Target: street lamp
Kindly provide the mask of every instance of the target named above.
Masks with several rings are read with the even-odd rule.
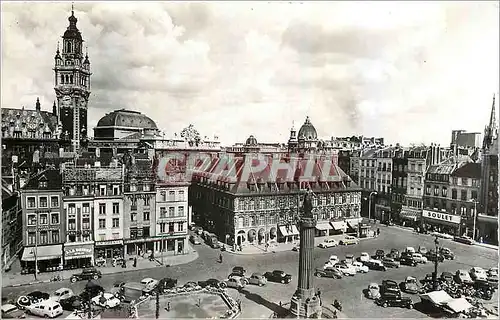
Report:
[[[476,232],[476,227],[477,211],[477,207],[478,201],[476,199],[472,199],[469,201],[474,203],[473,224],[473,234],[472,238],[475,242],[476,238],[475,236]]]
[[[438,237],[436,236],[434,241],[435,245],[435,251],[436,249],[435,256],[434,266],[433,281],[433,286],[435,291],[438,290],[437,275],[438,271],[439,255],[438,249],[439,243]]]
[[[374,191],[370,193],[368,198],[369,206],[369,213],[368,211],[369,215],[369,221],[371,221],[371,199],[372,195],[377,195],[377,192]]]

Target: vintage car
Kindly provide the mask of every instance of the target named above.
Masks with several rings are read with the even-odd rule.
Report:
[[[420,253],[413,253],[412,256],[414,260],[418,263],[424,263],[424,264],[428,262],[427,258]]]
[[[319,268],[315,270],[315,276],[320,277],[333,278],[338,279],[342,278],[343,275],[342,272],[335,268],[319,269]]]
[[[464,284],[473,284],[474,282],[467,271],[465,270],[457,270],[455,274],[454,279],[457,283]]]
[[[102,277],[102,273],[94,267],[90,267],[92,268],[84,268],[81,273],[75,274],[72,275],[70,279],[71,282],[74,283],[78,281],[85,280],[89,280],[93,279],[96,280]]]
[[[4,319],[16,319],[25,318],[26,316],[25,311],[12,304],[6,304],[1,306],[1,318]]]
[[[455,256],[453,252],[448,248],[444,247],[442,247],[441,249],[440,247],[439,253],[446,259],[450,260],[454,260]]]
[[[291,282],[292,276],[288,274],[281,270],[273,270],[272,272],[268,272],[264,273],[264,276],[268,281],[281,283],[283,284],[287,284]]]
[[[239,275],[244,277],[246,273],[246,271],[243,267],[239,266],[236,266],[232,268],[232,272],[230,272],[234,275]]]
[[[224,281],[220,281],[216,279],[212,278],[209,279],[204,281],[198,281],[198,285],[202,287],[203,288],[208,287],[221,288],[225,288],[226,286],[225,282]]]
[[[479,280],[487,280],[487,274],[485,270],[483,268],[479,267],[473,267],[472,269],[471,267],[470,273],[469,271],[471,277],[474,281]]]
[[[387,270],[387,267],[379,260],[372,259],[364,263],[370,270],[374,270],[385,271]]]
[[[259,286],[263,286],[267,284],[267,280],[262,274],[258,273],[253,273],[248,279],[249,284],[257,285]]]
[[[358,257],[358,261],[362,262],[366,262],[370,260],[371,259],[368,253],[366,252],[362,252],[360,256]]]
[[[382,296],[382,297],[376,300],[376,304],[381,306],[385,308],[386,307],[390,306],[391,307],[403,307],[411,309],[413,308],[413,301],[409,297],[387,296]]]
[[[229,278],[224,281],[226,285],[226,287],[240,289],[245,287],[248,283],[248,282],[244,277],[238,276],[230,276]]]
[[[370,283],[367,289],[367,297],[370,299],[376,299],[380,298],[381,294],[380,293],[380,288],[378,284],[376,283]]]
[[[413,294],[418,294],[420,289],[417,279],[411,276],[408,276],[402,284],[402,291],[408,293]]]
[[[335,247],[339,244],[338,243],[335,239],[325,239],[325,240],[317,246],[320,248],[326,248]]]
[[[351,265],[342,264],[338,264],[334,267],[344,275],[348,276],[352,276],[356,275],[357,272],[355,268]]]
[[[400,263],[392,258],[384,258],[382,261],[383,265],[389,268],[398,268],[400,267]]]
[[[453,241],[465,244],[472,245],[474,244],[474,240],[471,238],[467,236],[463,236],[459,237],[454,237]]]
[[[368,266],[367,266],[360,262],[356,261],[357,262],[353,262],[352,265],[358,273],[367,273],[369,270]]]
[[[353,236],[345,236],[344,239],[340,240],[339,243],[341,245],[351,245],[358,244],[360,240]]]
[[[116,298],[114,294],[110,293],[103,293],[101,294],[96,296],[91,300],[94,305],[97,305],[106,308],[112,308],[117,307],[121,303],[120,299]]]
[[[381,288],[381,292],[383,295],[387,294],[391,294],[400,295],[401,293],[401,291],[398,285],[395,281],[391,280],[383,280],[382,283]]]

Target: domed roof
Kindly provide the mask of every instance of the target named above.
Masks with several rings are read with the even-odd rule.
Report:
[[[245,144],[247,145],[251,145],[254,146],[258,145],[258,143],[256,139],[253,135],[250,135],[248,139],[247,139]]]
[[[63,36],[63,38],[76,39],[81,41],[82,37],[80,32],[76,26],[77,20],[78,19],[74,16],[74,12],[72,9],[72,13],[71,15],[68,19],[70,24],[69,25]]]
[[[97,128],[100,127],[115,126],[124,127],[128,127],[146,129],[152,129],[157,130],[156,123],[151,119],[145,115],[144,115],[139,112],[122,109],[120,110],[116,110],[106,115],[99,120],[97,124]]]
[[[316,130],[310,121],[309,117],[307,117],[304,124],[301,127],[298,133],[298,137],[300,138],[302,137],[306,139],[312,140],[316,140],[317,138],[317,134]]]

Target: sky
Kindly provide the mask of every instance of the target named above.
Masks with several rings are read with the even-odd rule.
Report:
[[[357,135],[384,137],[388,143],[450,143],[452,129],[482,132],[489,119],[493,95],[499,91],[499,13],[498,2],[345,2],[209,2],[146,2],[74,2],[74,9],[89,55],[92,72],[92,91],[89,102],[89,129],[94,128],[100,118],[111,111],[124,108],[142,112],[154,120],[168,138],[192,123],[202,136],[213,138],[216,134],[224,145],[245,141],[252,133],[259,142],[287,142],[292,123],[298,130],[308,115],[321,138]],[[7,3],[2,1],[1,23],[2,27],[1,107],[34,109],[36,98],[40,97],[43,110],[51,111],[55,99],[53,66],[57,43],[69,24],[71,2],[31,2]]]

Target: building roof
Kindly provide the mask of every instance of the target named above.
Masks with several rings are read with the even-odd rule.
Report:
[[[378,149],[365,149],[363,150],[362,151],[360,155],[360,158],[376,158]]]
[[[26,184],[23,188],[25,190],[31,190],[62,191],[62,176],[59,170],[47,169],[36,174],[29,178],[28,182]],[[46,187],[41,187],[39,183],[44,181],[46,181]]]
[[[355,190],[359,189],[349,176],[336,164],[332,158],[326,158],[315,160],[284,158],[280,159],[278,158],[266,157],[266,166],[261,170],[252,170],[252,168],[256,168],[260,165],[260,160],[253,158],[238,157],[225,162],[224,158],[216,158],[211,161],[206,170],[198,171],[193,174],[194,180],[206,178],[210,180],[206,182],[226,187],[227,192],[237,194],[272,193],[270,194],[298,192],[298,183],[302,180],[302,188],[310,187],[314,191],[324,191],[332,189],[339,190]],[[270,169],[273,167],[273,160],[282,163],[286,162],[290,164],[296,163],[293,174],[289,174],[289,169],[281,169],[274,172]],[[309,174],[310,172],[310,178],[303,177]],[[325,177],[329,179],[327,185]]]
[[[248,139],[246,141],[245,145],[252,146],[257,146],[258,144],[257,139],[252,135],[250,135]]]
[[[58,122],[56,116],[49,112],[36,110],[27,110],[23,107],[22,109],[8,108],[1,108],[2,124],[2,138],[38,139],[47,138],[47,136],[52,139],[56,139],[57,137]],[[17,135],[13,135],[16,131]]]
[[[317,138],[317,132],[315,128],[312,124],[308,116],[307,116],[305,121],[304,123],[299,130],[298,134],[298,138],[303,138],[307,140],[316,140]]]
[[[461,167],[470,162],[472,162],[472,160],[469,156],[459,155],[457,156],[453,156],[436,165],[432,165],[428,167],[427,173],[434,174],[452,174],[454,170]]]
[[[480,163],[468,163],[454,170],[452,174],[451,175],[455,177],[462,177],[480,179],[481,177],[481,167]]]
[[[103,127],[124,127],[144,129],[152,129],[157,130],[157,126],[155,122],[150,118],[140,112],[123,109],[119,109],[107,114],[99,120],[96,128]]]

